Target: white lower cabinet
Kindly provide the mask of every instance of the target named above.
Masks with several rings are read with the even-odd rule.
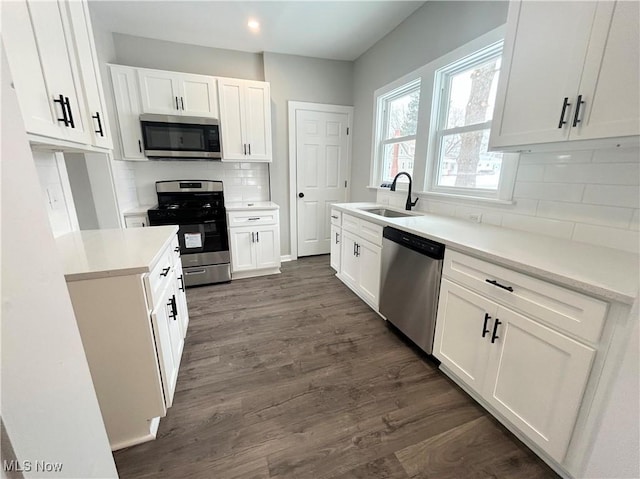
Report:
[[[381,247],[374,244],[350,232],[343,229],[341,241],[340,268],[339,278],[372,307],[377,311],[379,300],[381,257]]]
[[[274,209],[258,211],[249,208],[245,210],[235,210],[228,213],[229,239],[232,278],[235,279],[279,273],[281,263],[278,209]]]
[[[517,299],[518,287],[514,285],[510,293],[502,283],[496,287],[495,295],[490,299],[448,279],[445,274],[441,285],[434,345],[434,356],[441,361],[441,367],[467,386],[495,410],[499,419],[506,420],[558,463],[562,463],[572,435],[595,354],[595,349],[575,340],[553,328],[553,318],[535,318],[523,315],[506,306],[528,305]],[[456,264],[464,265],[467,257],[474,266],[479,261],[454,252]],[[540,295],[538,299],[543,304],[546,298]],[[511,293],[515,294],[514,299],[509,298]]]
[[[341,255],[342,229],[338,226],[331,224],[331,237],[330,260],[330,265],[336,272],[340,272],[341,262]]]
[[[154,439],[160,419],[172,405],[188,320],[188,313],[179,255],[178,240],[175,235],[170,244],[157,254],[159,258],[150,268],[150,272],[115,276],[109,274],[90,279],[66,280],[99,404],[111,446],[115,450]]]

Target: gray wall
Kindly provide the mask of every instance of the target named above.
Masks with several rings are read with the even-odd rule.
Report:
[[[264,52],[265,80],[271,83],[272,130],[273,146],[273,162],[271,166],[271,184],[272,200],[280,206],[281,238],[281,250],[283,255],[290,254],[289,176],[288,133],[288,101],[299,101],[352,106],[353,102],[352,86],[353,82],[353,62],[320,59]]]
[[[370,176],[374,91],[387,84],[438,58],[444,54],[505,23],[508,6],[508,2],[492,1],[429,1],[423,6],[356,60],[354,66],[354,102],[355,108],[351,186],[352,201],[375,201],[376,191],[367,189]]]
[[[75,153],[65,153],[64,157],[68,176],[79,226],[81,230],[99,229],[99,225],[95,206],[86,162],[83,154]]]
[[[264,73],[262,54],[237,51],[164,41],[115,33],[113,37],[116,53],[117,63],[130,66],[199,74],[264,81]]]

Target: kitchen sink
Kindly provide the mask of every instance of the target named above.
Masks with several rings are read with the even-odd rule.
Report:
[[[393,217],[403,217],[414,216],[413,214],[406,212],[408,213],[388,209],[384,208],[362,208],[362,212],[363,211],[374,214],[379,216],[395,218]]]

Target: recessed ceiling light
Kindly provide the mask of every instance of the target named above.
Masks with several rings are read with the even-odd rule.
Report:
[[[247,24],[250,29],[254,31],[255,31],[259,30],[260,26],[260,24],[257,20],[251,19],[250,19]]]

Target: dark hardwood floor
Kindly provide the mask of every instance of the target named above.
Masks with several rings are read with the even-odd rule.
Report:
[[[115,459],[121,478],[313,478],[371,479],[378,478],[556,478],[556,474],[437,369],[436,365],[412,348],[334,276],[326,255],[283,264],[282,275],[235,281],[229,284],[188,289],[190,321],[173,406],[161,421],[157,440],[116,452]]]

